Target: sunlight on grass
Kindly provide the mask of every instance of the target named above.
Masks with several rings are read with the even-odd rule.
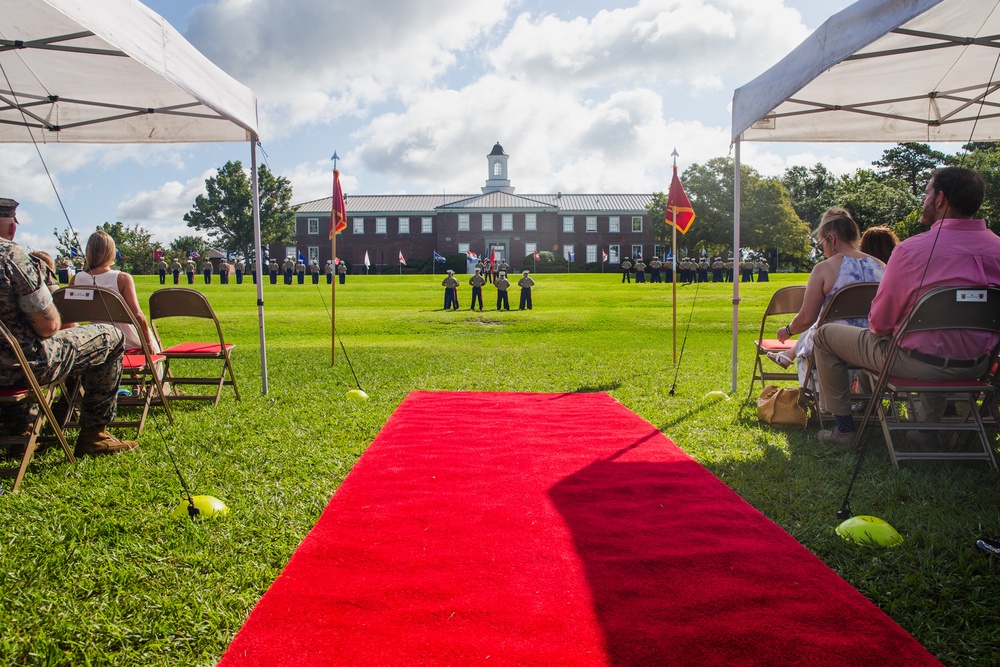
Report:
[[[759,425],[754,407],[745,403],[752,355],[750,345],[772,291],[805,281],[805,275],[772,274],[773,283],[742,285],[740,386],[732,401],[703,401],[706,392],[731,389],[732,285],[678,286],[676,345],[683,363],[674,369],[671,286],[620,284],[618,274],[537,274],[533,312],[496,312],[493,287],[484,288],[485,312],[442,312],[441,276],[353,276],[336,292],[337,328],[368,402],[352,404],[344,397],[356,384],[339,343],[331,368],[330,287],[265,285],[269,394],[262,396],[255,287],[200,285],[220,317],[227,339],[238,344],[233,359],[244,400],[236,401],[228,388],[219,406],[177,404],[174,425],[155,412],[135,452],[68,465],[60,451],[46,451],[33,463],[19,495],[1,495],[4,593],[0,602],[2,664],[66,664],[202,665],[215,663],[254,605],[319,516],[334,491],[402,399],[412,390],[607,392],[664,433],[883,608],[948,665],[989,664],[1000,652],[999,563],[985,558],[971,546],[978,534],[1000,532],[999,476],[982,465],[915,463],[893,471],[877,434],[854,498],[854,508],[886,518],[907,540],[891,552],[852,547],[834,534],[835,518],[855,457],[816,445],[813,431],[775,431]],[[166,449],[170,448],[193,493],[217,496],[231,508],[229,517],[205,523],[169,518],[182,493]],[[186,325],[166,321],[160,331],[166,340],[188,336]],[[137,278],[141,302],[157,287],[155,277]],[[468,306],[469,287],[461,288],[461,304]],[[504,433],[482,434],[502,445]]]

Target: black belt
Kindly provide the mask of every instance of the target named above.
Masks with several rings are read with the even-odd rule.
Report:
[[[952,359],[924,353],[918,350],[912,349],[902,349],[911,358],[921,362],[943,368],[970,368],[983,363],[989,358],[987,353],[975,359]]]

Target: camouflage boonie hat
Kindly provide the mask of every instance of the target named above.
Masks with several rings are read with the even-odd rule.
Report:
[[[14,217],[16,209],[20,203],[10,198],[0,198],[0,217],[4,217],[9,218]]]

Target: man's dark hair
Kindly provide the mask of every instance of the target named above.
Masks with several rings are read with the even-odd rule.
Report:
[[[979,173],[971,169],[954,166],[948,166],[934,171],[932,177],[933,189],[944,194],[948,201],[950,209],[966,217],[972,217],[977,213],[985,198],[985,181]]]

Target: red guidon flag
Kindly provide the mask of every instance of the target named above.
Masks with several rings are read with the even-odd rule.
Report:
[[[684,234],[689,230],[696,216],[694,211],[679,179],[676,164],[673,168],[673,174],[669,191],[666,209],[666,224],[673,225],[676,218],[676,229]]]
[[[344,199],[340,181],[339,169],[334,169],[333,191],[331,221],[329,233],[329,239],[332,240],[336,234],[340,233],[347,227],[346,218],[346,211]]]
[[[540,259],[540,255],[538,251],[536,250],[534,253],[533,257],[535,261],[539,261]]]
[[[406,265],[406,262],[403,255],[402,254],[401,250],[399,250],[398,260],[400,264],[405,265]]]

